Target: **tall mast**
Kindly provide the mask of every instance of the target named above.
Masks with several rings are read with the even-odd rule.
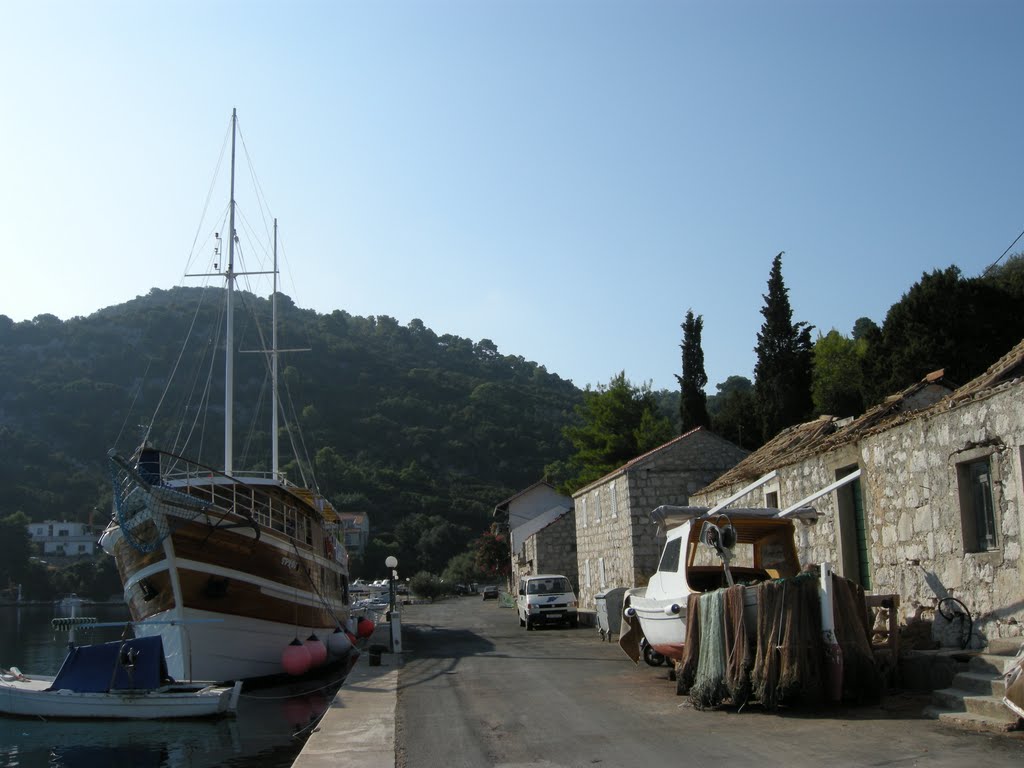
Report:
[[[273,264],[272,322],[272,354],[271,358],[272,388],[272,418],[271,429],[272,451],[272,476],[274,480],[278,479],[279,458],[278,435],[278,351],[277,328],[277,280],[278,274],[277,251],[277,240],[278,224],[275,216],[274,223]]]
[[[235,211],[235,156],[237,117],[237,110],[233,107],[232,118],[231,167],[229,218],[229,249],[227,270],[225,276],[227,283],[226,306],[225,377],[225,447],[224,472],[228,475],[232,475],[233,449],[233,356],[234,351],[233,334],[233,291],[234,279]]]

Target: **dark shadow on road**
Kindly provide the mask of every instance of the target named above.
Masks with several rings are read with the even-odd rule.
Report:
[[[495,648],[495,644],[471,630],[441,628],[431,625],[416,624],[403,627],[403,644],[405,652],[417,658],[444,658],[470,656],[491,653]]]

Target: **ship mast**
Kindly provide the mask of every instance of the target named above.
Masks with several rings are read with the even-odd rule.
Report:
[[[272,317],[272,353],[271,357],[272,399],[271,439],[272,449],[272,477],[276,482],[279,472],[278,417],[278,359],[279,355],[277,333],[277,280],[278,276],[277,243],[278,225],[276,217],[274,223]]]
[[[231,166],[229,217],[229,238],[228,261],[225,277],[227,282],[226,310],[225,359],[225,422],[224,473],[230,476],[232,472],[233,456],[233,329],[234,250],[235,240],[235,173],[237,109],[233,107],[232,118]]]

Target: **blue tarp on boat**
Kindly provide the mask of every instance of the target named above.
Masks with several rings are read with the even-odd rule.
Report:
[[[98,644],[78,646],[70,650],[49,690],[70,690],[83,693],[105,693],[112,689],[127,690],[142,690],[155,689],[170,681],[160,636],[152,636]]]

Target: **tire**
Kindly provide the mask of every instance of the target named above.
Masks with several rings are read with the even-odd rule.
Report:
[[[578,616],[569,620],[568,625],[572,629],[577,629],[579,624]]]
[[[656,651],[650,645],[645,645],[643,649],[643,657],[646,664],[655,667],[663,665],[666,661],[666,657]]]

